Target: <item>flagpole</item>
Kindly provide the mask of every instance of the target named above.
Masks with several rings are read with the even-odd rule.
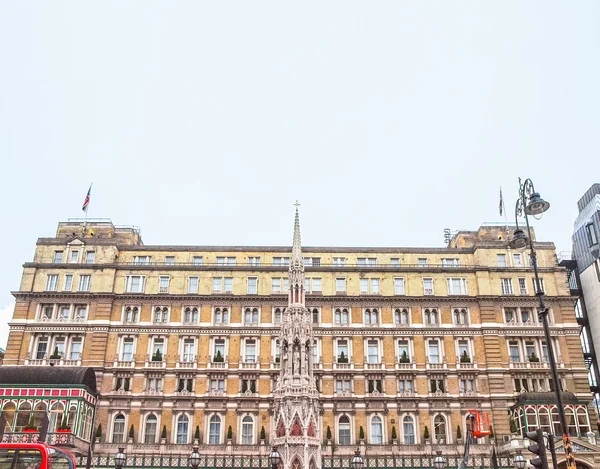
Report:
[[[85,213],[84,228],[83,235],[84,239],[86,237],[87,229],[87,223],[89,207],[89,202],[91,198],[91,191],[93,184],[93,182],[91,182],[88,192],[88,198],[89,196],[88,202],[86,206]]]

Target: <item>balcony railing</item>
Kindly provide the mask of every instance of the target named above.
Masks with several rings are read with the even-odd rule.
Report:
[[[187,357],[180,357],[180,359],[177,363],[176,367],[182,369],[193,369],[197,368],[197,356],[189,356]]]
[[[149,368],[158,369],[166,368],[166,362],[164,358],[160,360],[156,360],[152,359],[148,354],[146,357],[145,364],[145,368]]]
[[[48,365],[53,366],[81,366],[82,362],[81,358],[74,359],[58,358],[60,359],[48,358],[46,354],[42,359],[31,359],[28,353],[25,360],[25,365],[36,366],[44,366]]]
[[[229,367],[228,358],[229,357],[225,356],[222,361],[215,361],[214,357],[208,361],[207,366],[210,369],[228,369]]]
[[[466,370],[470,370],[477,369],[477,363],[475,363],[471,361],[467,362],[463,362],[459,358],[456,363],[456,367],[457,369]],[[471,360],[473,358],[469,357],[470,361]]]
[[[385,365],[383,362],[369,363],[367,359],[367,357],[365,357],[364,369],[371,370],[383,370],[385,369]]]
[[[336,370],[353,370],[354,368],[354,362],[352,358],[346,362],[339,362],[335,361],[333,364],[333,369]]]
[[[72,316],[71,315],[67,316],[49,317],[43,315],[37,318],[36,317],[36,322],[49,323],[87,323],[87,316],[81,316],[76,314]]]
[[[428,357],[426,360],[426,369],[431,370],[446,370],[447,368],[447,364],[445,358],[442,362],[436,363],[431,363]]]
[[[245,361],[240,359],[238,368],[240,369],[249,370],[255,370],[259,369],[259,363],[258,361],[250,360]]]
[[[113,367],[118,368],[134,368],[135,366],[136,360],[136,356],[134,355],[129,359],[123,359],[123,357],[116,356],[113,361]]]
[[[408,362],[402,361],[402,357],[396,357],[395,368],[397,370],[412,370],[416,369],[416,365],[414,361],[414,357],[410,357]]]

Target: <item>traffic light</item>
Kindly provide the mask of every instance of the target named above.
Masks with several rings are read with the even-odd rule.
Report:
[[[532,466],[538,469],[548,469],[548,462],[546,452],[545,442],[544,438],[543,431],[539,429],[535,431],[526,433],[526,437],[534,442],[535,444],[528,446],[528,450],[538,456],[529,461]]]

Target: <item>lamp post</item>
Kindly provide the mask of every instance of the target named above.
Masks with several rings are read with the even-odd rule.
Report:
[[[364,461],[360,454],[360,449],[356,448],[355,455],[352,459],[351,464],[351,468],[354,469],[361,469],[364,465]]]
[[[281,461],[281,457],[276,447],[273,447],[273,448],[269,456],[269,459],[271,466],[272,469],[277,469]]]
[[[433,462],[435,469],[444,469],[446,466],[446,462],[445,458],[441,455],[441,451],[437,451],[436,454],[437,454]]]
[[[514,467],[517,469],[524,469],[527,463],[525,458],[523,457],[521,453],[518,453],[514,458]]]
[[[193,448],[192,452],[188,458],[188,466],[193,469],[198,469],[200,462],[200,455],[198,451],[198,446],[193,446]]]
[[[566,421],[555,357],[552,345],[548,321],[548,310],[545,305],[544,298],[544,293],[541,286],[538,270],[536,253],[532,238],[528,215],[536,216],[542,214],[549,209],[550,204],[541,198],[540,194],[535,190],[532,180],[528,178],[523,184],[519,177],[519,196],[515,206],[515,215],[516,227],[513,237],[508,246],[523,252],[529,246],[531,253],[531,260],[534,271],[536,295],[539,300],[539,317],[542,321],[548,352],[548,358],[553,379],[560,423],[563,433],[564,450],[566,455],[566,469],[577,469],[573,455],[571,442]],[[519,227],[518,220],[519,216],[523,216],[526,222],[527,234]]]
[[[119,447],[117,453],[114,458],[114,462],[115,466],[116,469],[121,469],[124,467],[126,460],[126,456],[124,452],[124,448],[123,447]]]

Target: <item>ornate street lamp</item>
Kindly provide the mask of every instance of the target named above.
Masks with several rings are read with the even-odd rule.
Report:
[[[276,447],[273,447],[273,448],[269,456],[269,459],[271,466],[272,469],[277,469],[281,461],[281,457]]]
[[[444,469],[446,466],[446,461],[444,457],[442,456],[440,451],[438,451],[433,463],[435,468],[436,469]]]
[[[124,448],[123,447],[119,447],[117,453],[114,458],[114,462],[115,466],[116,469],[121,469],[124,467],[126,460],[126,456],[124,452]]]
[[[532,238],[528,215],[536,216],[542,214],[549,209],[550,204],[541,198],[539,193],[535,191],[532,180],[528,178],[523,184],[519,177],[519,196],[515,206],[515,216],[516,228],[513,239],[509,243],[509,247],[522,251],[529,246],[531,254],[531,262],[533,267],[535,280],[535,293],[539,300],[539,317],[542,321],[548,353],[548,358],[553,380],[560,423],[563,431],[564,450],[566,455],[566,469],[577,469],[573,455],[571,442],[566,421],[554,351],[552,344],[548,321],[548,310],[545,305],[544,298],[545,294],[542,289],[538,271],[537,258]],[[520,215],[525,218],[527,234],[519,228],[518,219]]]
[[[356,455],[352,458],[351,465],[352,469],[361,469],[364,465],[364,461],[360,454],[360,449],[356,449],[355,454]]]
[[[527,463],[526,460],[522,455],[523,454],[518,453],[514,458],[514,467],[517,469],[523,469],[525,468]]]
[[[193,448],[192,452],[188,458],[188,466],[192,468],[192,469],[196,469],[199,467],[200,461],[200,455],[198,451],[198,446],[193,446]]]

